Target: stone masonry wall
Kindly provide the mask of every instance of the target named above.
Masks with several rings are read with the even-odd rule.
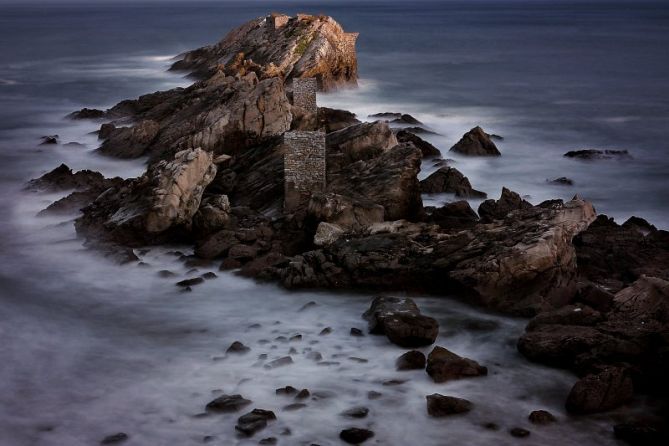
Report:
[[[292,82],[293,98],[293,105],[301,108],[310,113],[317,113],[317,98],[316,98],[318,86],[316,78],[294,78]]]
[[[356,43],[359,33],[344,33],[342,38],[338,45],[340,52],[346,55],[355,55],[355,47]]]
[[[279,29],[286,25],[290,18],[290,16],[288,16],[274,13],[267,17],[267,23],[271,32]]]
[[[318,131],[298,131],[284,133],[283,137],[286,150],[284,157],[285,197],[284,209],[289,212],[306,203],[312,193],[325,191],[326,177],[326,156],[325,133]]]

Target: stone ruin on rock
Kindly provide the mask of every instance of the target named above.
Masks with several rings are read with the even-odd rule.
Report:
[[[302,108],[306,113],[317,113],[317,102],[316,98],[318,86],[316,78],[294,78],[292,82],[293,106]]]
[[[275,13],[271,13],[267,18],[267,22],[268,30],[271,32],[277,31],[286,25],[291,17],[283,14]]]
[[[286,147],[284,158],[284,211],[288,213],[295,211],[307,203],[311,195],[325,190],[326,178],[326,156],[325,133],[320,131],[295,131],[284,133],[283,140]]]

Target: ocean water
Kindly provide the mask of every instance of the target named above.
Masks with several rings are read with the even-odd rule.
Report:
[[[231,27],[271,11],[324,13],[334,16],[347,30],[359,31],[360,88],[319,96],[319,104],[349,109],[365,119],[368,114],[386,111],[410,112],[439,134],[427,137],[480,189],[495,197],[505,185],[534,201],[580,194],[620,221],[637,214],[660,227],[669,229],[669,144],[664,134],[669,116],[669,61],[664,54],[669,44],[669,7],[666,3],[522,1],[426,2],[175,2],[0,4],[0,208],[0,445],[91,445],[120,430],[130,435],[127,445],[194,445],[213,435],[212,444],[256,444],[261,437],[277,436],[280,444],[339,444],[338,432],[347,426],[369,427],[377,433],[370,445],[516,444],[506,430],[519,425],[533,431],[527,444],[615,444],[610,429],[616,414],[570,419],[563,410],[563,399],[576,378],[568,373],[531,364],[516,353],[515,342],[526,321],[483,312],[450,298],[415,297],[424,312],[438,318],[443,329],[437,343],[490,367],[489,377],[435,385],[424,372],[394,372],[394,359],[403,352],[380,337],[349,337],[350,327],[365,328],[361,315],[371,296],[349,293],[293,293],[217,271],[216,263],[190,271],[171,251],[189,252],[189,247],[160,247],[137,252],[147,265],[117,266],[84,249],[71,226],[73,216],[38,218],[35,214],[60,196],[22,193],[24,182],[64,162],[76,169],[91,168],[109,175],[136,176],[144,170],[143,160],[119,161],[94,155],[96,123],[66,121],[63,116],[83,106],[101,108],[144,93],[189,84],[181,75],[164,71],[175,54],[219,40]],[[235,415],[201,417],[204,405],[221,392],[240,393],[254,401],[252,407],[275,410],[279,420],[250,440],[234,436]],[[506,138],[498,145],[504,156],[496,159],[466,159],[446,152],[464,132],[477,124]],[[435,392],[468,398],[476,405],[471,414],[443,421],[427,417],[424,396]],[[628,149],[632,160],[587,162],[564,159],[563,152],[583,148]],[[273,389],[287,385],[309,388],[315,395],[304,409],[293,412],[281,409],[292,400],[276,396]],[[220,276],[183,295],[174,285],[177,280],[214,270]],[[529,426],[526,414],[535,409],[550,409],[561,422],[543,429]],[[267,371],[258,356],[266,353],[269,360],[288,354],[292,346],[294,365]],[[371,408],[365,420],[345,420],[338,413],[358,404]],[[39,146],[40,136],[53,134],[85,146]],[[226,357],[225,350],[236,339],[253,348],[242,357]],[[545,180],[561,176],[573,178],[575,187],[549,186]],[[318,365],[306,356],[316,350],[331,364]],[[468,329],[472,320],[487,320],[485,331]],[[303,334],[301,342],[285,343],[276,337]],[[426,203],[439,204],[454,197],[426,197]],[[176,272],[174,279],[159,278],[161,268]],[[498,432],[480,427],[487,421],[499,424]],[[381,399],[368,401],[368,391],[382,392]],[[382,385],[389,379],[407,380],[399,386]],[[427,176],[434,167],[426,161],[420,176]],[[319,304],[305,311],[298,310],[310,300]],[[327,326],[334,328],[329,336],[318,335]],[[293,434],[280,435],[287,426]]]

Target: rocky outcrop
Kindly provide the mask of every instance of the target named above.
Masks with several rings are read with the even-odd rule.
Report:
[[[401,143],[412,143],[416,147],[421,150],[424,158],[435,157],[440,157],[441,153],[439,149],[410,131],[400,130],[396,132],[397,141]]]
[[[108,190],[83,210],[83,214],[76,222],[77,232],[88,237],[100,237],[126,244],[133,244],[151,242],[161,239],[161,235],[172,229],[189,229],[193,218],[199,207],[204,189],[214,178],[216,170],[211,154],[200,149],[179,151],[171,161],[162,161],[154,165],[140,178],[125,181],[122,185]]]
[[[110,110],[110,114],[133,119],[139,123],[132,127],[116,129],[112,124],[104,124],[99,135],[106,140],[100,149],[105,155],[128,158],[148,154],[152,160],[169,159],[175,152],[192,147],[198,147],[218,155],[224,152],[230,154],[254,145],[264,138],[283,133],[290,129],[292,118],[290,105],[281,81],[275,78],[259,81],[253,73],[241,78],[227,77],[221,74],[188,87],[150,94],[131,101],[123,101]]]
[[[420,151],[413,146],[400,144],[374,158],[367,161],[361,160],[348,165],[336,173],[328,173],[327,188],[328,192],[355,198],[359,197],[373,203],[383,206],[385,220],[410,219],[415,219],[421,216],[423,211],[419,183],[417,177],[419,171],[422,156]]]
[[[412,350],[405,353],[399,357],[396,361],[396,368],[398,371],[415,370],[421,370],[425,368],[426,364],[426,359],[425,355],[421,352],[416,350]]]
[[[160,126],[156,121],[150,120],[143,120],[131,127],[106,127],[106,131],[103,133],[105,140],[98,150],[100,153],[120,158],[136,158],[144,155],[147,149],[156,137],[160,130]]]
[[[467,177],[456,169],[451,167],[442,167],[420,182],[421,190],[424,193],[454,193],[457,197],[474,198],[485,198],[488,194],[473,189]]]
[[[462,200],[456,202],[448,203],[439,208],[430,208],[426,207],[425,210],[428,215],[428,221],[436,224],[445,229],[460,229],[471,228],[478,222],[479,218],[477,214],[471,207],[467,201]]]
[[[329,133],[344,129],[350,126],[359,124],[362,122],[356,118],[356,115],[348,111],[328,108],[319,106],[317,114],[317,128],[321,128],[327,133]]]
[[[465,134],[449,151],[470,156],[500,156],[501,154],[490,137],[482,128],[477,126]]]
[[[474,377],[487,375],[487,368],[480,365],[475,361],[468,358],[462,357],[440,346],[436,346],[429,354],[427,360],[427,372],[434,382],[439,383],[470,377]]]
[[[275,77],[285,81],[294,78],[316,78],[320,89],[325,91],[348,85],[356,85],[357,77],[357,61],[355,49],[355,41],[357,34],[346,33],[338,23],[330,17],[299,14],[295,17],[277,14],[252,20],[231,31],[223,40],[216,44],[185,53],[171,68],[177,70],[186,70],[204,78],[211,76],[217,70],[224,70],[230,74],[245,74],[252,71],[261,79]]]
[[[587,230],[574,239],[578,259],[579,271],[583,278],[606,288],[614,293],[629,285],[644,275],[669,280],[669,232],[658,230],[641,219],[631,219],[621,225],[601,214]]]
[[[394,134],[385,122],[378,121],[373,123],[363,123],[347,127],[341,130],[329,133],[326,138],[328,172],[336,172],[352,163],[362,160],[367,161],[377,157],[396,146],[398,142]]]
[[[79,191],[83,191],[94,185],[102,183],[105,179],[103,175],[98,172],[87,170],[75,172],[65,164],[61,165],[49,172],[36,179],[31,180],[25,185],[25,190],[36,192],[54,192],[72,190]]]
[[[374,299],[370,307],[362,316],[368,321],[370,334],[385,334],[391,342],[403,347],[417,347],[433,344],[437,336],[439,329],[437,321],[433,318],[422,315],[418,307],[412,299],[380,296]]]
[[[512,212],[503,220],[461,231],[447,232],[436,226],[423,223],[393,222],[372,225],[365,234],[339,241],[319,250],[306,252],[294,257],[290,263],[268,269],[263,276],[279,279],[288,287],[306,287],[404,289],[436,292],[440,294],[459,293],[493,308],[511,313],[533,315],[542,309],[562,306],[572,298],[576,290],[576,255],[571,241],[574,236],[585,229],[595,217],[591,204],[581,200],[574,200],[566,203],[554,202]]]
[[[490,199],[483,202],[479,207],[478,212],[480,217],[483,222],[491,222],[495,220],[502,220],[512,211],[523,209],[527,209],[533,207],[530,203],[524,200],[516,193],[504,187],[501,194],[500,198],[497,200]]]

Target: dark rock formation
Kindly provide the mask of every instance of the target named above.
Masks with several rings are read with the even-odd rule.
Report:
[[[79,171],[75,173],[66,164],[61,164],[60,166],[36,179],[29,181],[24,189],[36,192],[53,192],[70,190],[81,191],[85,191],[92,185],[101,184],[105,179],[103,175],[98,172],[87,170]]]
[[[554,415],[549,412],[545,410],[537,410],[531,412],[528,417],[528,419],[532,424],[539,425],[544,425],[552,423],[557,421]]]
[[[86,119],[93,120],[103,119],[107,117],[106,112],[98,109],[84,108],[80,110],[69,114],[67,118],[75,120],[82,120]]]
[[[527,209],[533,207],[530,203],[524,200],[516,193],[504,187],[500,197],[498,200],[490,199],[483,202],[479,207],[478,212],[480,217],[483,222],[491,222],[495,220],[500,220],[505,218],[510,212],[521,209]]]
[[[465,134],[460,141],[453,146],[449,151],[471,156],[500,156],[501,154],[494,143],[486,132],[482,128],[477,126]]]
[[[343,86],[357,84],[357,60],[355,50],[356,34],[345,33],[339,24],[329,16],[313,16],[301,14],[296,17],[275,14],[268,17],[260,17],[250,21],[233,30],[217,44],[197,49],[183,54],[180,60],[173,65],[172,69],[189,71],[200,77],[208,77],[218,70],[222,70],[231,75],[253,72],[261,79],[273,77],[283,79],[287,81],[293,78],[317,78],[319,89],[330,90]]]
[[[426,396],[427,402],[427,410],[429,415],[433,417],[442,417],[469,412],[473,406],[471,402],[467,400],[435,393],[431,395]]]
[[[360,123],[328,134],[326,140],[328,163],[328,172],[335,172],[357,161],[361,160],[365,161],[375,158],[394,147],[398,144],[397,138],[387,124],[380,121],[370,123]]]
[[[482,376],[487,375],[487,368],[479,365],[476,361],[462,357],[440,346],[436,346],[428,356],[427,361],[427,374],[437,383],[441,383],[462,378]]]
[[[572,179],[565,177],[561,177],[551,180],[546,180],[549,184],[567,186],[571,186],[575,183]]]
[[[338,131],[350,126],[362,123],[356,117],[356,115],[348,111],[328,108],[319,106],[317,116],[317,128],[322,128],[327,133]]]
[[[414,301],[408,298],[381,297],[374,298],[369,310],[364,313],[363,317],[368,320],[370,333],[377,334],[385,334],[391,342],[403,347],[415,347],[429,345],[434,342],[438,334],[438,322],[432,318],[422,315]]]
[[[473,189],[467,177],[456,169],[451,167],[442,167],[420,182],[421,190],[424,193],[454,193],[457,197],[476,198],[485,198],[488,194]]]
[[[436,224],[445,229],[459,229],[470,228],[478,222],[479,218],[477,214],[471,207],[467,201],[463,200],[455,202],[448,203],[439,208],[430,208],[426,207],[425,210],[428,215],[428,221]]]
[[[397,131],[396,134],[397,141],[401,143],[411,143],[420,150],[424,158],[433,157],[440,157],[441,155],[440,150],[428,142],[424,140],[412,132],[401,129],[402,130]]]
[[[583,414],[601,412],[616,408],[630,400],[633,396],[634,390],[632,379],[629,373],[625,368],[619,367],[607,367],[598,373],[587,375],[576,383],[571,390],[566,402],[566,408],[570,413],[579,414]]]
[[[122,443],[126,441],[131,437],[125,433],[121,432],[116,434],[110,435],[101,440],[100,444],[103,445],[107,445],[118,444]]]
[[[627,150],[606,150],[586,149],[584,150],[570,151],[564,154],[565,157],[586,160],[618,159],[631,159],[631,156]]]
[[[346,410],[340,414],[343,416],[349,418],[354,418],[359,419],[367,417],[369,410],[367,407],[362,406],[358,406],[347,410]]]

